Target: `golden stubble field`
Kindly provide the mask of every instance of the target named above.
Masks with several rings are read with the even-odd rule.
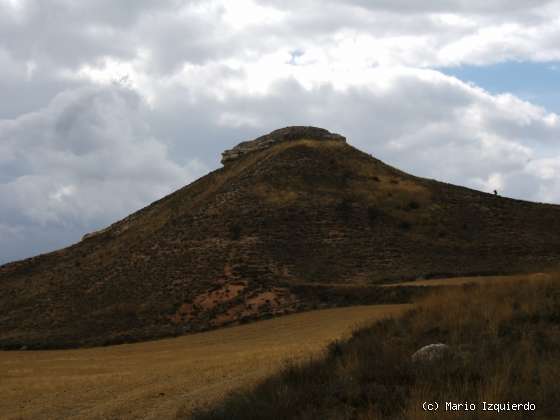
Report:
[[[288,360],[300,360],[321,351],[330,341],[348,335],[354,327],[386,317],[402,314],[411,305],[375,305],[319,310],[213,331],[164,340],[99,348],[73,350],[0,352],[0,419],[174,419],[177,413],[188,413],[192,407],[205,405],[222,397],[229,391],[252,384],[278,369]]]

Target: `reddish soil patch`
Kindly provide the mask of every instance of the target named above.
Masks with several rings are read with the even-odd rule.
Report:
[[[209,310],[215,307],[220,304],[231,300],[235,298],[246,288],[246,284],[236,283],[238,284],[232,284],[226,285],[215,290],[204,293],[196,297],[194,301],[194,305],[198,308],[205,310]]]

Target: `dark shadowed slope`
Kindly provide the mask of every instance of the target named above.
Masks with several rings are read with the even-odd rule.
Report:
[[[560,207],[514,200],[408,175],[346,144],[344,138],[319,129],[295,127],[281,130],[223,154],[225,166],[72,246],[59,251],[0,267],[0,346],[6,348],[93,345],[151,338],[182,333],[307,308],[314,292],[319,293],[324,304],[353,302],[352,289],[339,286],[373,284],[395,279],[423,276],[534,271],[557,268],[560,254]],[[394,301],[396,291],[369,291],[377,301]],[[329,284],[337,284],[338,292],[328,291]]]

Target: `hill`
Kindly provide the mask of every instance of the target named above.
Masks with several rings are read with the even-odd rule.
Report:
[[[433,276],[527,272],[557,268],[560,254],[560,206],[513,200],[406,174],[348,145],[344,137],[314,127],[287,127],[223,152],[223,167],[101,231],[86,235],[82,241],[63,250],[0,266],[0,348],[42,348],[108,344],[174,335],[321,306],[374,302],[383,303],[408,301],[410,289],[374,287],[380,282]]]

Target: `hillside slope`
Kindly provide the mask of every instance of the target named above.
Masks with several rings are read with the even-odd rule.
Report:
[[[513,279],[502,278],[499,282],[462,288],[448,288],[429,295],[401,317],[395,317],[355,330],[350,339],[332,342],[326,352],[303,363],[286,364],[284,369],[270,376],[251,389],[237,389],[216,404],[177,417],[192,420],[260,420],[277,419],[320,420],[325,419],[348,420],[392,420],[467,419],[471,420],[504,418],[518,420],[532,418],[544,420],[559,419],[560,403],[556,392],[560,367],[560,306],[559,273]],[[434,343],[444,343],[450,347],[433,359],[412,357],[419,349]],[[432,412],[426,410],[427,401],[439,404]],[[460,406],[465,400],[469,404]]]
[[[374,284],[389,280],[424,276],[522,272],[557,268],[560,254],[560,207],[514,200],[408,175],[348,145],[344,138],[316,128],[294,127],[277,131],[224,153],[225,166],[97,233],[68,248],[0,267],[0,348],[96,345],[179,334],[268,315],[305,309],[317,289],[324,295],[324,304],[334,303],[324,288],[333,283],[348,294],[341,284],[354,285]],[[381,301],[395,300],[389,292],[371,291]]]

